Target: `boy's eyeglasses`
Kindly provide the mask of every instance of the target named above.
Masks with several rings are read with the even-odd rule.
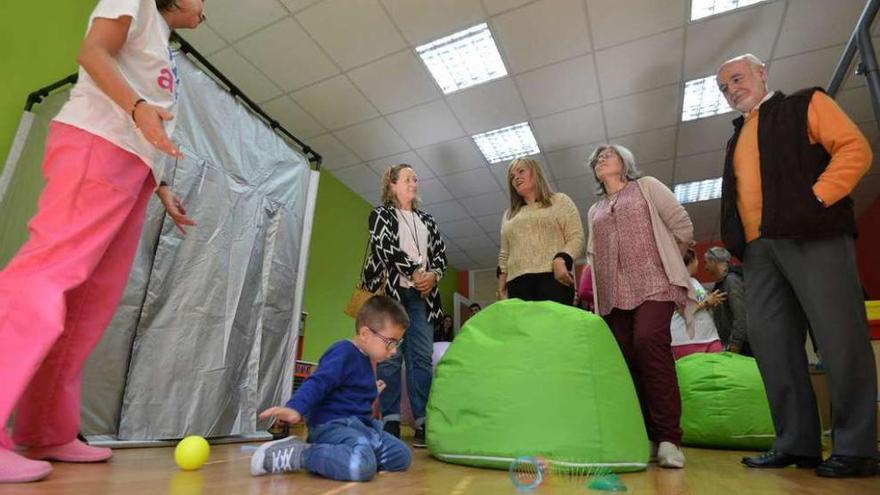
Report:
[[[404,339],[403,338],[397,339],[387,337],[383,335],[377,331],[368,326],[367,325],[368,330],[369,330],[385,344],[387,350],[391,351],[391,350],[399,348],[402,344]]]

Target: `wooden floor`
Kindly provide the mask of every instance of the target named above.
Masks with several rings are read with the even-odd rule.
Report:
[[[198,495],[242,494],[249,495],[283,495],[304,494],[327,495],[359,495],[370,494],[407,495],[416,494],[489,495],[518,493],[508,479],[507,472],[472,468],[442,463],[430,457],[426,450],[415,450],[411,469],[404,473],[380,473],[373,481],[365,483],[335,482],[304,473],[258,477],[249,475],[249,453],[242,453],[240,444],[214,445],[208,463],[196,472],[181,472],[173,463],[171,448],[118,449],[109,463],[84,465],[56,464],[54,473],[45,481],[30,484],[0,485],[0,494],[28,495],[33,494],[94,495],[112,494],[135,495],[147,494]],[[665,470],[653,465],[645,472],[620,475],[630,494],[756,495],[761,494],[836,495],[880,494],[880,477],[852,480],[833,480],[817,478],[811,470],[749,470],[738,464],[743,452],[686,449],[687,467],[682,470]],[[566,480],[550,479],[531,493],[540,494],[577,494],[598,493]]]

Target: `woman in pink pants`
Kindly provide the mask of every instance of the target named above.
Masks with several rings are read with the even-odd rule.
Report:
[[[29,224],[29,239],[0,274],[0,482],[22,482],[43,479],[53,471],[48,461],[75,462],[101,462],[111,457],[111,450],[89,446],[75,439],[79,428],[80,382],[83,363],[109,323],[126,284],[150,196],[154,190],[180,231],[193,224],[180,202],[161,179],[163,154],[181,156],[170,140],[178,93],[177,71],[168,45],[171,29],[196,27],[203,21],[204,0],[100,0],[90,18],[89,27],[78,56],[79,80],[68,100],[50,126],[43,165],[46,185],[40,196],[37,212]],[[10,439],[5,427],[15,409],[14,433]]]

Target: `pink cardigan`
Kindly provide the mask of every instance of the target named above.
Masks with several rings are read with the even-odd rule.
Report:
[[[683,254],[688,248],[693,246],[693,225],[686,211],[676,199],[673,193],[660,181],[652,177],[643,177],[635,181],[648,205],[656,245],[666,274],[672,284],[686,289],[688,302],[684,312],[688,335],[692,337],[694,333],[693,318],[697,302],[696,295],[689,282],[689,274],[683,260]],[[588,211],[588,237],[586,250],[587,262],[592,267],[595,253],[593,246],[593,223],[597,202]],[[593,290],[594,307],[598,309],[598,291]],[[593,288],[600,283],[594,270],[592,274]]]

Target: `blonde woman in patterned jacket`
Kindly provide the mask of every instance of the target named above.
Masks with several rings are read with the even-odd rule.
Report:
[[[363,284],[372,292],[384,288],[385,294],[399,301],[405,308],[410,320],[404,342],[396,355],[378,365],[377,376],[387,385],[379,400],[387,432],[399,437],[400,431],[401,363],[406,361],[408,395],[417,427],[413,442],[413,447],[426,447],[424,417],[432,376],[433,328],[444,318],[437,285],[447,269],[446,248],[435,221],[431,215],[419,209],[416,173],[409,164],[399,164],[387,169],[382,178],[382,205],[373,209],[369,217],[370,241],[370,255],[365,266]]]

